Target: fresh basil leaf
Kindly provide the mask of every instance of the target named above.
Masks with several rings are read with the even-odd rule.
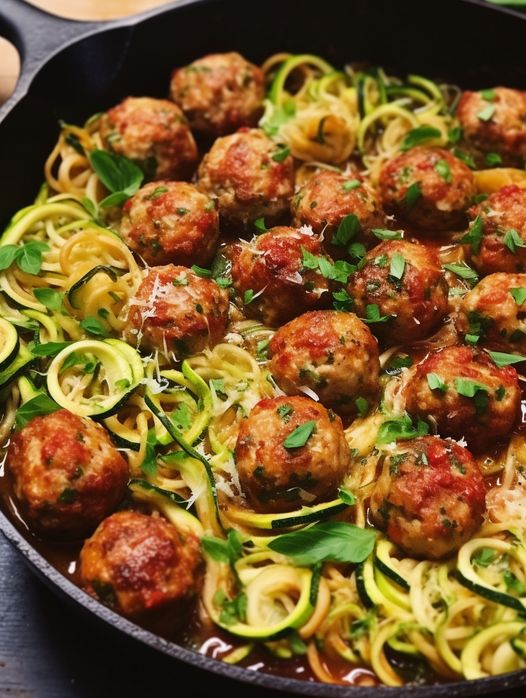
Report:
[[[42,264],[42,252],[49,250],[49,246],[45,243],[37,241],[31,241],[19,247],[16,256],[16,262],[18,267],[24,272],[32,275],[36,275],[40,272]]]
[[[462,244],[470,244],[471,250],[474,255],[479,253],[482,240],[484,227],[482,216],[477,216],[467,233],[458,241]]]
[[[517,248],[522,248],[526,247],[526,243],[522,239],[518,232],[514,229],[509,229],[506,233],[504,237],[504,243],[513,255],[517,253]]]
[[[122,192],[114,192],[99,202],[99,208],[107,208],[121,205],[127,201],[130,197],[126,193]]]
[[[391,258],[390,264],[389,277],[397,281],[401,281],[403,277],[405,271],[406,265],[406,261],[403,255],[399,252],[395,252]]]
[[[70,342],[45,342],[47,343],[38,344],[34,345],[31,349],[31,353],[35,356],[40,357],[52,357],[57,355],[63,349],[70,345]]]
[[[501,165],[502,165],[502,158],[499,153],[494,152],[490,152],[485,155],[485,160],[486,164],[490,167],[497,167]]]
[[[453,152],[455,156],[467,165],[471,169],[476,170],[477,166],[472,156],[457,148],[454,148]]]
[[[453,273],[459,277],[467,281],[472,285],[476,284],[478,280],[478,276],[477,272],[470,267],[464,263],[451,263],[449,264],[444,264],[443,268]]]
[[[248,289],[244,292],[243,301],[245,305],[246,305],[250,304],[253,300],[255,296],[255,293],[253,289]]]
[[[309,528],[281,535],[269,544],[269,548],[290,558],[296,565],[303,566],[315,565],[321,562],[328,561],[347,563],[361,563],[373,552],[376,538],[375,530],[365,529],[343,522],[327,522],[314,525]]]
[[[372,229],[372,233],[379,239],[384,240],[395,240],[402,239],[404,235],[404,231],[400,230],[392,231],[394,230],[380,229]]]
[[[357,179],[352,179],[354,180],[349,180],[344,182],[342,185],[342,189],[347,192],[351,191],[361,186],[362,182],[361,181]]]
[[[276,152],[271,156],[274,161],[278,163],[283,163],[286,159],[290,154],[290,148],[287,146],[285,146]]]
[[[491,120],[496,110],[496,105],[492,104],[489,104],[477,113],[477,118],[482,121],[486,122]]]
[[[50,414],[61,409],[61,407],[45,393],[41,393],[22,405],[16,412],[15,424],[17,429],[20,429],[24,427],[35,417]]]
[[[356,397],[355,403],[358,413],[359,417],[362,417],[366,415],[368,411],[369,407],[369,403],[366,399],[362,397],[358,397],[357,399]]]
[[[407,133],[403,141],[400,150],[405,151],[430,140],[436,139],[441,137],[441,132],[436,128],[428,125],[424,125],[413,129]]]
[[[419,182],[415,182],[409,186],[405,194],[404,199],[404,203],[407,208],[412,208],[422,196],[421,186]]]
[[[374,304],[370,304],[366,306],[366,317],[361,320],[367,324],[382,323],[386,322],[392,319],[390,315],[381,316],[379,305]]]
[[[214,560],[227,563],[232,564],[242,556],[242,544],[238,533],[234,530],[230,530],[227,535],[227,540],[212,536],[205,535],[201,539],[204,551]]]
[[[95,202],[91,199],[87,197],[82,197],[81,202],[86,211],[90,214],[93,219],[97,219],[97,206]]]
[[[496,93],[494,89],[493,88],[489,88],[489,89],[480,90],[479,94],[480,94],[485,101],[492,102],[494,101],[496,97]]]
[[[264,361],[268,359],[268,352],[269,344],[270,340],[262,340],[257,342],[256,349],[256,358],[261,361]]]
[[[140,186],[144,178],[144,173],[134,162],[127,158],[104,150],[95,150],[89,154],[90,163],[99,178],[106,188],[112,193],[121,193],[129,197],[136,193]]]
[[[487,547],[484,547],[479,549],[477,553],[471,558],[473,562],[480,567],[488,567],[496,560],[497,556],[497,552],[491,548]]]
[[[197,275],[203,278],[208,278],[212,276],[212,271],[208,269],[201,267],[197,265],[192,265],[191,270]]]
[[[455,388],[460,395],[470,398],[474,398],[477,392],[482,391],[487,393],[489,390],[488,386],[473,380],[465,378],[456,378],[454,382]]]
[[[510,288],[509,291],[518,306],[521,306],[526,300],[526,287],[517,287],[515,288]]]
[[[434,169],[447,184],[452,183],[452,176],[450,166],[446,160],[439,160],[436,164]]]
[[[283,446],[288,449],[303,447],[307,442],[315,431],[316,427],[316,420],[311,420],[300,425],[291,432],[286,438],[283,443]]]
[[[80,325],[82,329],[91,334],[98,336],[108,336],[108,333],[106,329],[99,319],[93,316],[84,319],[80,321]]]
[[[254,223],[254,227],[261,233],[267,232],[268,230],[267,226],[266,226],[264,217],[259,217],[261,218],[256,219]]]
[[[354,304],[354,300],[345,289],[342,289],[333,293],[333,306],[335,310],[344,311],[348,311],[352,310]]]
[[[400,417],[388,420],[381,425],[377,434],[376,443],[380,445],[394,442],[398,440],[408,440],[429,434],[429,426],[423,421],[418,419],[415,425],[410,417],[407,413]]]
[[[338,488],[338,495],[341,501],[350,506],[355,505],[357,501],[357,497],[349,490],[345,488]]]
[[[0,247],[0,270],[4,270],[9,268],[13,263],[17,257],[18,251],[20,248],[16,245],[4,245]]]
[[[453,144],[457,144],[462,138],[463,133],[462,132],[462,128],[460,127],[454,127],[448,132],[448,136],[449,142]]]
[[[524,362],[526,360],[526,356],[519,355],[500,352],[487,351],[489,355],[495,364],[500,368],[506,366]]]
[[[63,300],[63,295],[59,292],[50,288],[35,288],[33,292],[35,297],[41,303],[49,310],[59,312],[62,310]]]
[[[354,214],[347,214],[341,221],[332,239],[333,244],[346,247],[351,241],[360,231],[361,228],[359,218]]]
[[[443,392],[447,392],[447,385],[442,377],[436,373],[432,372],[427,374],[427,381],[428,385],[431,390],[437,390]]]

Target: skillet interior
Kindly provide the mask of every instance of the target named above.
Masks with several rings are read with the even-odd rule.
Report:
[[[394,73],[417,72],[473,88],[496,84],[525,88],[526,66],[523,61],[523,47],[526,36],[526,21],[517,20],[517,15],[482,5],[473,0],[443,0],[435,4],[418,0],[326,0],[322,3],[267,0],[259,9],[245,0],[183,0],[178,6],[135,23],[115,23],[57,53],[39,72],[28,92],[12,110],[0,127],[0,168],[3,173],[0,203],[0,223],[5,223],[13,212],[30,202],[42,180],[42,164],[57,138],[57,120],[82,121],[90,114],[107,108],[129,94],[164,96],[171,69],[208,52],[236,49],[257,63],[276,51],[318,53],[336,64],[360,60],[384,66]],[[294,693],[324,696],[348,696],[349,689],[306,683],[248,671],[216,662],[156,637],[109,611],[80,591],[49,565],[0,513],[0,527],[45,581],[102,619],[148,645],[197,666],[234,678]],[[433,696],[468,696],[526,684],[526,671],[512,675],[456,684],[395,689],[352,689],[355,698],[377,698],[379,690],[400,698],[413,694]]]

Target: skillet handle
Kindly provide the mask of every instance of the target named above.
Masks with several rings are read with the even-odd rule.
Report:
[[[61,49],[85,35],[90,34],[105,23],[101,22],[87,22],[64,19],[50,14],[33,6],[22,0],[0,0],[0,35],[10,41],[19,52],[21,65],[20,73],[16,87],[12,96],[0,110],[0,116],[8,111],[10,103],[19,99],[27,90],[33,78],[45,61]]]

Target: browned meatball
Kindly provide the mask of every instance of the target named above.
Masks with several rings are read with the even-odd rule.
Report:
[[[234,455],[243,491],[249,503],[255,510],[265,512],[277,512],[294,510],[304,505],[329,500],[333,497],[346,474],[350,463],[350,454],[340,418],[312,400],[304,397],[282,397],[261,400],[241,424]],[[300,428],[303,433],[296,446],[286,441]]]
[[[350,278],[347,291],[354,299],[354,310],[359,317],[370,319],[373,333],[387,343],[410,342],[425,338],[440,322],[448,312],[448,291],[437,254],[432,250],[422,245],[410,243],[402,240],[393,240],[382,243],[367,253],[365,266]]]
[[[292,209],[295,225],[309,225],[317,235],[322,233],[331,253],[342,252],[352,243],[361,242],[369,246],[375,240],[370,231],[375,228],[386,228],[386,216],[382,210],[375,193],[358,175],[345,175],[332,171],[322,171],[315,175],[301,188],[292,201]],[[344,218],[351,215],[349,231],[340,229],[340,233],[335,236]]]
[[[475,228],[475,241],[472,245],[472,263],[481,274],[490,274],[496,272],[526,272],[526,190],[514,185],[510,185],[498,190],[470,211],[473,221],[469,231],[472,237]]]
[[[431,353],[418,365],[412,378],[405,387],[406,410],[412,415],[429,421],[442,437],[464,438],[472,450],[481,450],[511,432],[517,422],[521,394],[516,370],[511,366],[498,368],[487,353],[465,346],[452,346]]]
[[[249,62],[237,52],[207,55],[182,68],[176,69],[173,74],[170,87],[170,96],[181,108],[188,119],[192,129],[207,136],[219,136],[231,133],[244,126],[255,126],[262,111],[264,92],[264,77],[261,69]]]
[[[415,227],[426,231],[446,230],[460,226],[465,222],[467,209],[471,204],[476,192],[474,177],[470,169],[449,151],[438,148],[416,147],[397,156],[386,164],[380,174],[379,186],[380,196],[385,210],[396,215],[402,220]]]
[[[240,298],[245,304],[246,312],[259,318],[268,326],[277,326],[308,310],[322,307],[328,303],[329,283],[318,270],[304,266],[304,254],[319,256],[323,255],[320,241],[317,237],[288,227],[276,227],[249,242],[241,242],[233,245],[229,252],[233,285]]]
[[[147,618],[156,612],[164,614],[174,610],[184,613],[189,599],[199,590],[200,543],[194,535],[187,533],[183,534],[172,524],[157,516],[150,516],[133,511],[121,511],[104,520],[90,539],[85,542],[80,555],[80,577],[83,588],[90,594],[119,613],[134,619]]]
[[[277,147],[260,129],[241,129],[236,133],[216,140],[210,151],[204,158],[199,168],[198,187],[216,200],[222,222],[237,230],[245,229],[258,218],[263,217],[268,225],[281,221],[288,214],[290,201],[294,190],[293,158],[282,148]]]
[[[168,265],[150,269],[135,295],[130,301],[126,325],[124,331],[124,338],[131,344],[148,350],[159,351],[167,356],[171,352],[179,358],[202,351],[206,346],[213,346],[223,338],[228,320],[229,310],[228,294],[211,279],[200,277],[189,269],[181,266]]]
[[[411,556],[436,559],[455,552],[476,533],[482,523],[485,510],[486,486],[480,470],[469,451],[453,442],[431,437],[423,437],[398,445],[397,451],[385,459],[382,473],[376,484],[370,501],[371,511],[375,524],[386,531],[389,538]]]
[[[198,154],[196,145],[185,118],[179,107],[169,101],[145,97],[138,98],[129,97],[103,115],[100,126],[100,132],[105,148],[135,161],[142,167],[149,179],[185,179],[191,176],[197,164]]]
[[[462,299],[457,320],[457,327],[463,335],[467,335],[467,339],[497,351],[526,353],[526,274],[517,274],[497,273],[485,277]]]
[[[464,138],[471,144],[484,153],[494,152],[499,154],[505,164],[520,164],[526,156],[526,92],[502,87],[477,92],[467,91],[463,93],[457,108],[457,115],[462,127]]]
[[[352,313],[325,310],[305,313],[279,329],[270,341],[269,350],[271,357],[270,370],[279,386],[289,394],[297,394],[305,387],[315,391],[324,405],[334,408],[337,412],[351,416],[365,411],[376,400],[379,389],[379,363],[377,342],[366,325]]]
[[[152,266],[171,263],[189,266],[195,265],[205,266],[214,255],[219,234],[219,219],[213,200],[188,183],[164,181],[146,184],[123,206],[123,214],[120,226],[120,232],[126,244],[143,258],[146,263]]]
[[[129,473],[127,463],[114,446],[105,430],[99,425],[87,418],[80,417],[65,410],[60,410],[51,414],[36,417],[14,435],[8,448],[6,468],[13,478],[15,493],[31,527],[47,536],[65,538],[79,537],[90,532],[110,513],[115,509],[125,495]]]

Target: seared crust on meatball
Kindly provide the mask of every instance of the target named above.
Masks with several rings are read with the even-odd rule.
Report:
[[[143,168],[149,179],[189,179],[197,166],[198,152],[194,139],[183,114],[177,105],[169,101],[147,97],[129,97],[111,109],[102,116],[100,124],[100,132],[105,148],[135,161]]]
[[[60,410],[51,414],[36,417],[20,430],[15,432],[8,448],[6,468],[13,478],[15,495],[19,501],[31,527],[47,536],[61,538],[79,537],[91,532],[103,519],[115,509],[124,496],[129,475],[128,464],[112,443],[106,431],[88,418],[80,417],[65,410]]]
[[[469,451],[453,442],[432,437],[423,437],[399,445],[396,453],[386,457],[381,475],[376,484],[370,501],[371,511],[375,524],[386,531],[389,538],[411,556],[437,559],[453,553],[474,535],[483,522],[486,488],[482,474]]]
[[[363,268],[351,276],[348,285],[348,292],[354,299],[354,308],[357,315],[362,318],[370,317],[370,306],[375,306],[380,316],[389,319],[371,324],[373,333],[387,343],[405,343],[425,338],[433,331],[448,312],[448,290],[437,254],[428,247],[400,240],[384,241],[367,253]]]
[[[249,503],[256,511],[269,512],[278,512],[294,510],[304,505],[329,500],[333,497],[346,474],[350,463],[350,451],[346,441],[340,418],[312,400],[304,397],[280,397],[261,400],[241,424],[234,455],[243,491]],[[299,427],[313,421],[314,427],[305,444],[297,447],[285,447],[286,439]]]
[[[465,346],[451,346],[431,353],[416,367],[414,375],[405,388],[406,409],[412,415],[429,421],[437,430],[439,435],[465,439],[471,449],[479,451],[510,433],[517,422],[521,394],[516,370],[511,366],[498,368],[486,352]]]
[[[120,228],[120,232],[126,244],[143,258],[146,263],[152,266],[172,263],[187,266],[197,265],[204,266],[209,263],[215,252],[219,235],[219,219],[213,200],[201,192],[194,185],[184,182],[161,181],[147,184],[124,204]]]
[[[476,192],[474,177],[470,169],[449,151],[439,148],[416,147],[397,156],[386,164],[380,174],[379,187],[380,197],[386,211],[395,215],[413,226],[427,231],[446,230],[460,226],[465,222],[467,210],[471,204]]]
[[[83,588],[91,595],[120,613],[131,618],[145,617],[157,611],[166,612],[174,607],[184,612],[184,603],[199,590],[200,543],[193,534],[181,534],[173,524],[157,516],[151,516],[133,511],[121,511],[104,520],[90,539],[85,542],[80,555],[80,577]]]
[[[377,399],[379,388],[379,362],[377,341],[365,324],[352,313],[326,310],[305,313],[279,329],[270,341],[269,352],[271,357],[270,370],[280,388],[289,394],[299,394],[305,386],[316,392],[323,404],[334,408],[337,412],[351,416],[366,409]]]
[[[464,138],[476,148],[484,153],[495,152],[501,156],[505,164],[522,164],[526,155],[526,92],[503,87],[478,92],[465,91],[462,95],[457,108],[457,116],[462,127]]]
[[[469,231],[472,231],[473,227],[482,225],[482,236],[478,249],[472,255],[472,263],[481,274],[491,274],[497,272],[526,272],[526,190],[514,185],[504,187],[473,208],[469,213],[474,220]]]
[[[295,225],[310,225],[315,233],[324,235],[324,241],[330,246],[329,250],[331,254],[335,254],[335,248],[343,252],[350,242],[361,242],[370,246],[375,239],[371,233],[372,229],[386,227],[386,217],[380,205],[374,190],[370,187],[357,175],[344,175],[337,172],[324,170],[314,175],[300,190],[292,200],[292,209]],[[349,238],[345,235],[336,236],[336,245],[330,245],[344,217],[352,215],[357,218],[357,228]]]
[[[196,353],[216,344],[223,338],[228,320],[229,301],[227,292],[219,287],[212,279],[202,278],[186,267],[169,265],[150,269],[133,298],[130,300],[126,325],[123,332],[125,340],[134,345],[150,351],[157,350],[165,354],[172,352],[178,357]]]
[[[276,147],[275,143],[259,129],[241,129],[237,133],[217,139],[199,167],[198,178],[198,187],[216,200],[221,220],[226,225],[237,230],[245,229],[260,217],[264,217],[267,225],[280,222],[287,214],[294,189],[293,161],[291,156],[281,157],[282,149]]]
[[[258,317],[268,326],[277,326],[308,310],[322,307],[328,303],[329,283],[318,270],[305,267],[303,263],[304,252],[317,256],[323,255],[321,244],[318,238],[290,227],[276,227],[249,242],[240,242],[233,245],[228,253],[231,263],[231,272],[233,285],[241,301],[245,302],[247,314]]]
[[[461,302],[457,319],[457,327],[461,334],[480,337],[479,342],[490,349],[507,352],[526,353],[526,306],[522,297],[526,289],[526,274],[516,274],[496,273],[485,277],[469,292],[464,297]]]
[[[176,69],[173,74],[170,87],[170,96],[181,108],[188,119],[192,129],[204,135],[217,136],[229,134],[244,126],[255,126],[262,111],[264,92],[264,78],[262,70],[235,52],[206,55],[185,67]]]

